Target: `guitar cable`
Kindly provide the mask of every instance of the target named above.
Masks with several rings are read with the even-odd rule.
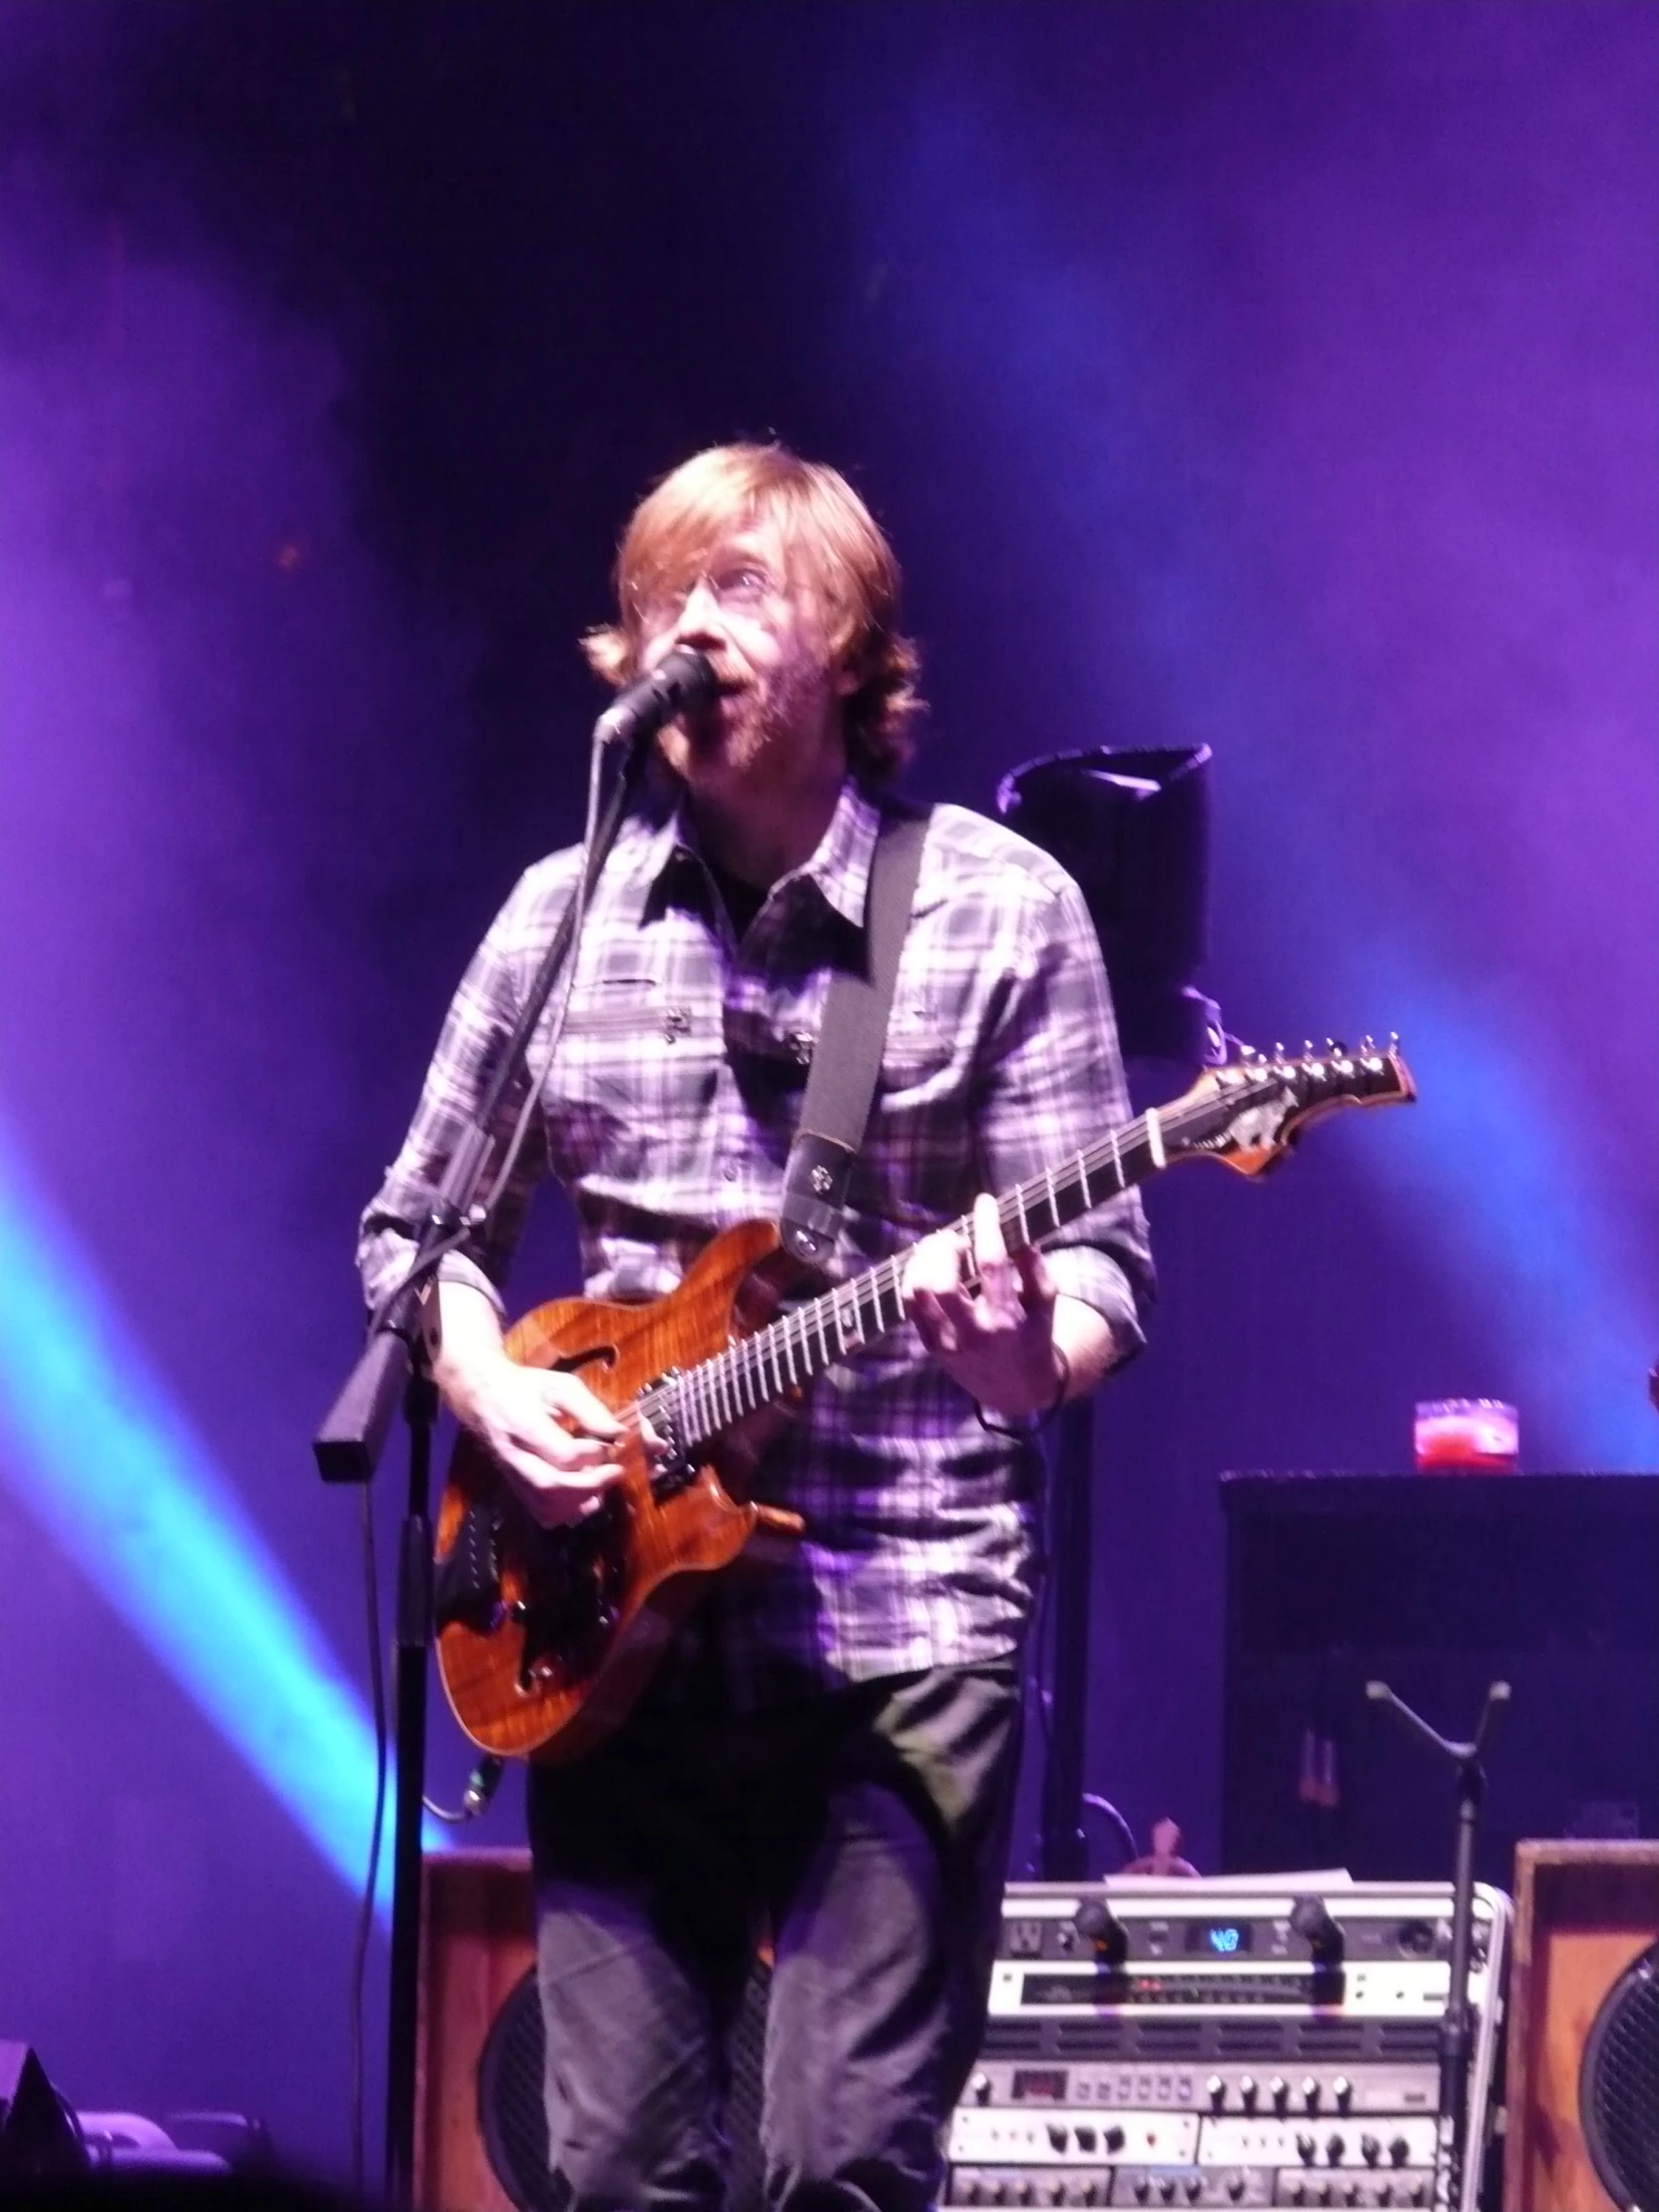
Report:
[[[505,1758],[486,1753],[474,1767],[463,1790],[459,1807],[447,1808],[428,1798],[423,1798],[423,1808],[429,1815],[448,1825],[463,1825],[482,1814],[493,1799],[506,1767]]]
[[[363,1547],[372,1721],[375,1751],[375,1783],[366,1876],[359,1904],[351,1963],[349,2019],[350,2115],[350,2166],[353,2197],[364,2202],[364,2056],[363,2007],[366,1966],[383,1834],[388,1770],[389,1739],[381,1649],[371,1484],[361,1484]]]

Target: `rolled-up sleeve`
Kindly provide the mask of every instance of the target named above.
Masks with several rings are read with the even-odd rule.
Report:
[[[527,961],[546,935],[547,863],[522,878],[474,955],[448,1008],[411,1126],[379,1189],[361,1217],[356,1259],[367,1303],[374,1310],[402,1279],[452,1153],[478,1111],[521,1010]],[[526,1078],[521,1073],[496,1106],[481,1196],[493,1199],[487,1215],[439,1265],[440,1279],[469,1283],[501,1309],[501,1290],[534,1185],[546,1171],[545,1136],[537,1115],[501,1189],[495,1191],[525,1096]]]
[[[1080,1153],[1129,1117],[1129,1101],[1108,984],[1095,932],[1076,884],[1047,860],[1031,869],[1014,957],[998,991],[977,1121],[985,1187],[999,1193]],[[1044,1242],[1049,1268],[1058,1292],[1095,1308],[1109,1324],[1119,1364],[1144,1346],[1143,1316],[1156,1293],[1144,1212],[1135,1192],[1115,1195]]]

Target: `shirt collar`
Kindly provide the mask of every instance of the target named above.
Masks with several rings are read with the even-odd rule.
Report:
[[[849,778],[844,782],[832,817],[815,853],[793,874],[814,883],[824,900],[855,929],[863,930],[869,867],[879,822],[878,805]]]
[[[826,903],[857,931],[863,930],[870,859],[880,819],[879,805],[849,777],[843,784],[830,822],[817,849],[802,865],[781,879],[783,885],[802,880],[812,884]],[[659,823],[648,831],[643,873],[654,888],[687,856],[699,854],[695,830],[681,804],[666,807]]]

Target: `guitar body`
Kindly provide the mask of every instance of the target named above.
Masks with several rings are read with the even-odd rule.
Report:
[[[464,1433],[455,1449],[439,1511],[434,1590],[439,1674],[460,1726],[482,1749],[552,1764],[576,1758],[614,1730],[635,1702],[667,1640],[701,1595],[706,1576],[731,1564],[758,1538],[799,1535],[799,1518],[742,1498],[748,1475],[785,1415],[771,1410],[728,1430],[712,1458],[668,1482],[650,1465],[634,1423],[620,1451],[625,1475],[597,1512],[575,1527],[550,1532],[535,1524],[482,1442]],[[733,1227],[708,1247],[673,1294],[648,1304],[618,1305],[569,1298],[540,1306],[519,1322],[506,1339],[509,1353],[523,1365],[572,1372],[611,1409],[620,1413],[665,1373],[694,1366],[771,1318],[789,1273],[771,1223]]]

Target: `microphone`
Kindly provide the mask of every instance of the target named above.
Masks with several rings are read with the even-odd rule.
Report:
[[[602,747],[644,741],[685,708],[706,705],[718,695],[719,685],[713,665],[702,652],[683,645],[670,652],[656,670],[626,687],[600,717],[595,727],[595,741]]]

